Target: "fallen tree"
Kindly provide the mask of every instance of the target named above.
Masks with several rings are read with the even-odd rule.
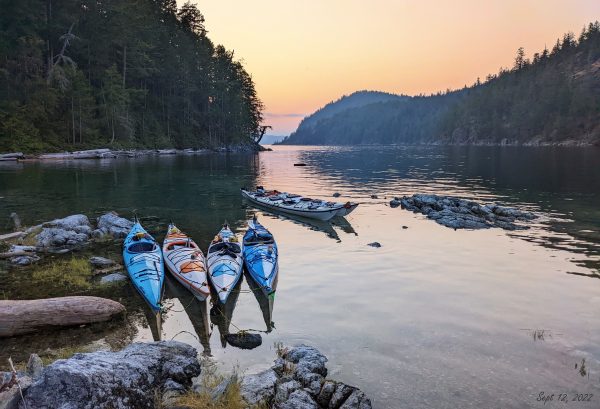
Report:
[[[48,328],[70,326],[106,321],[117,315],[125,313],[125,306],[113,300],[98,297],[86,296],[70,296],[65,297],[31,300],[0,300],[0,337],[7,337],[29,333],[42,329]]]

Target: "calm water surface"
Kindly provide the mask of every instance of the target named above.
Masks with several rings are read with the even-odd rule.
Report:
[[[251,155],[207,155],[48,163],[0,164],[0,215],[4,220],[15,210],[28,225],[78,212],[93,216],[112,209],[128,217],[136,210],[159,240],[171,219],[205,248],[225,219],[241,233],[247,219],[256,213],[277,238],[280,254],[280,278],[273,308],[251,292],[246,278],[225,311],[210,313],[173,281],[167,282],[168,311],[161,338],[182,340],[213,356],[226,370],[236,365],[249,372],[269,367],[274,355],[274,342],[314,344],[329,357],[330,376],[361,387],[372,397],[376,407],[441,408],[538,408],[538,394],[594,393],[591,403],[569,402],[578,407],[600,407],[600,151],[590,149],[469,148],[337,148],[275,147],[275,151]],[[530,230],[515,233],[494,229],[479,231],[454,231],[412,213],[386,205],[394,195],[430,192],[519,205],[544,215]],[[96,330],[82,329],[2,341],[4,354],[60,347],[64,342],[102,342],[113,346],[136,340],[152,340],[156,335],[146,321],[144,305],[127,282],[119,289],[91,291],[123,301],[129,308],[127,322]],[[362,203],[346,220],[325,223],[297,221],[259,211],[243,203],[238,188],[257,184],[328,199],[338,191],[342,198]],[[8,299],[58,295],[39,287],[32,293],[25,270],[5,271],[0,274],[0,289]],[[218,334],[238,328],[266,330],[272,320],[275,328],[263,337],[263,346],[249,352],[223,345]],[[95,253],[119,254],[119,243],[109,243]],[[375,240],[382,244],[381,249],[366,246]],[[307,167],[293,167],[294,162],[305,162]],[[545,407],[564,407],[551,401]]]

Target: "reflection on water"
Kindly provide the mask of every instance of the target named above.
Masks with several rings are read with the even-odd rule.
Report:
[[[254,213],[277,238],[280,268],[276,311],[271,300],[258,300],[248,279],[241,281],[233,305],[223,314],[211,314],[209,306],[201,306],[175,282],[167,282],[166,297],[171,307],[163,322],[162,338],[187,342],[210,355],[226,369],[236,365],[250,372],[268,367],[274,358],[274,342],[314,344],[328,356],[331,376],[362,387],[379,407],[442,408],[536,408],[538,393],[600,393],[600,281],[588,279],[600,276],[600,154],[594,149],[451,147],[397,147],[337,148],[275,147],[275,151],[251,155],[222,155],[182,156],[0,166],[0,218],[16,211],[27,225],[81,211],[91,216],[114,209],[126,215],[154,216],[144,223],[159,241],[171,219],[205,249],[224,219],[240,234]],[[493,229],[478,231],[453,231],[415,214],[387,205],[391,197],[419,192],[455,195],[480,201],[501,201],[541,213],[543,218],[526,231],[509,232]],[[346,218],[323,225],[273,215],[243,203],[239,187],[260,185],[328,200],[338,191],[342,200],[360,201],[360,206]],[[127,306],[127,332],[114,327],[82,338],[91,342],[107,338],[143,341],[154,339],[143,313],[144,304],[130,284],[106,291],[96,287],[91,293],[115,298]],[[45,297],[44,288],[29,289],[27,269],[0,272],[0,294],[7,298]],[[225,346],[220,336],[238,329],[264,330],[262,346],[251,351]],[[46,335],[2,341],[12,352],[25,346],[33,350],[60,346],[60,336]],[[119,243],[109,244],[97,254],[119,257]],[[578,407],[597,407],[597,402],[578,402]],[[60,334],[84,332],[87,328],[56,332]],[[381,249],[366,246],[375,240],[382,244]],[[305,167],[292,167],[292,163],[305,162]],[[586,376],[579,375],[584,362]]]

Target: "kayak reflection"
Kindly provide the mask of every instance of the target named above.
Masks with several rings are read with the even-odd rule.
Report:
[[[166,294],[171,298],[177,298],[182,306],[192,325],[199,341],[203,348],[203,355],[207,356],[211,356],[210,340],[210,327],[208,319],[208,305],[207,301],[201,301],[178,282],[168,275],[165,280]]]
[[[324,221],[297,216],[293,216],[279,212],[269,210],[258,205],[252,204],[252,207],[248,206],[250,208],[255,208],[260,210],[265,217],[276,217],[280,219],[292,221],[291,222],[308,228],[314,231],[320,231],[324,233],[329,237],[341,243],[341,239],[337,231],[338,229],[345,233],[357,236],[358,235],[348,220],[343,217],[335,217],[328,221]],[[335,230],[334,226],[340,228]]]

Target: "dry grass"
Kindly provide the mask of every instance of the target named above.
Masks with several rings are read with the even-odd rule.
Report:
[[[94,352],[96,349],[89,345],[84,346],[68,346],[57,349],[51,351],[51,353],[40,354],[40,358],[41,358],[44,365],[48,365],[57,360],[62,359],[66,359],[70,358],[77,353]]]
[[[56,286],[68,289],[85,290],[91,287],[90,279],[92,275],[92,269],[89,263],[86,259],[73,257],[73,258],[53,262],[52,264],[38,267],[32,272],[32,280],[38,285],[45,285]]]
[[[239,382],[231,382],[224,393],[215,400],[213,400],[208,392],[200,393],[189,391],[178,399],[177,404],[183,407],[191,409],[243,409],[247,407],[247,405],[241,395],[241,387]]]
[[[37,244],[37,240],[36,236],[42,231],[41,227],[34,229],[27,235],[19,240],[19,241],[22,245],[31,246],[36,246]]]

